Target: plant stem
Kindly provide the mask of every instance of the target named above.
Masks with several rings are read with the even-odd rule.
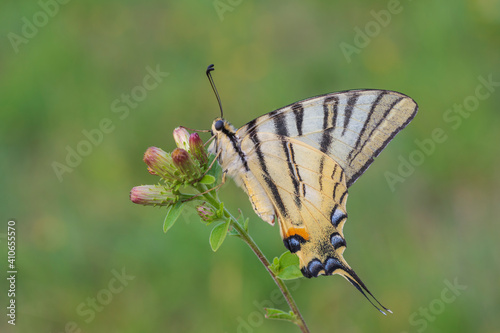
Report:
[[[246,230],[240,225],[235,217],[224,207],[224,216],[231,219],[231,224],[238,233],[240,237],[251,249],[262,263],[277,285],[297,319],[295,322],[299,327],[303,333],[309,333],[309,330],[293,298],[290,292],[282,279],[275,275],[273,271],[269,267],[270,263],[258,246]],[[210,192],[203,195],[206,200],[216,208],[220,207],[220,202],[215,193]]]

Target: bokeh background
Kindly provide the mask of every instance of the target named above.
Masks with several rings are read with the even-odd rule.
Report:
[[[162,230],[165,209],[133,205],[128,198],[131,187],[158,181],[147,172],[141,156],[150,145],[173,150],[172,130],[178,125],[207,130],[219,111],[204,72],[207,64],[216,63],[215,77],[228,120],[238,127],[261,114],[313,95],[356,88],[376,88],[400,91],[416,99],[420,108],[417,117],[386,149],[362,178],[350,188],[349,219],[344,229],[348,245],[345,257],[378,299],[395,313],[386,317],[377,312],[352,286],[339,276],[289,282],[292,292],[312,332],[500,332],[499,186],[500,4],[499,0],[442,1],[284,1],[262,2],[230,0],[204,1],[68,1],[5,1],[0,6],[0,115],[1,301],[0,332],[299,332],[291,323],[263,319],[261,307],[287,308],[275,295],[277,288],[245,244],[229,237],[217,253],[211,251],[208,240],[210,230],[188,211],[166,235]],[[250,232],[270,259],[285,251],[278,230],[257,219],[244,192],[230,182],[219,192],[233,213],[240,207],[251,219]],[[17,220],[17,326],[7,325],[6,242],[7,220]],[[162,72],[155,87],[141,88],[151,69]],[[84,131],[94,133],[102,127],[107,131],[89,147]],[[83,151],[87,156],[71,157],[68,165],[68,149]],[[114,276],[124,274],[129,277],[118,283]],[[431,144],[436,129],[440,140]],[[415,141],[426,143],[424,151]]]

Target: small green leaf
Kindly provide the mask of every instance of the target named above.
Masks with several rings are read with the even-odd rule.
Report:
[[[292,265],[294,266],[289,266],[280,270],[280,271],[277,275],[280,279],[285,280],[289,280],[296,279],[304,277],[299,267],[299,265]]]
[[[274,266],[279,269],[280,267],[279,260],[276,256],[273,260],[273,266]]]
[[[292,265],[299,265],[299,257],[298,259],[297,255],[293,254],[289,251],[285,251],[280,257],[279,260],[280,266],[281,268],[285,268]]]
[[[199,183],[209,185],[209,184],[213,184],[216,180],[216,178],[211,175],[207,174],[199,181]]]
[[[299,267],[300,264],[297,256],[288,251],[281,255],[279,261],[280,271],[278,275],[281,279],[286,280],[294,279],[304,277]]]
[[[222,170],[218,162],[215,162],[212,167],[207,173],[207,174],[212,176],[216,179],[218,179],[219,175],[220,175]],[[209,157],[209,160],[208,165],[211,165],[216,156],[216,155],[211,154]]]
[[[222,218],[224,215],[224,203],[222,202],[220,202],[220,204],[219,208],[216,213],[218,218]]]
[[[265,308],[266,314],[265,313],[266,318],[270,319],[274,319],[290,321],[296,324],[297,318],[295,315],[292,311],[286,312],[278,309],[270,308]]]
[[[179,217],[181,213],[184,206],[184,202],[180,201],[179,201],[173,205],[168,207],[168,209],[164,222],[163,229],[165,233],[171,228]]]
[[[218,250],[218,249],[222,244],[227,234],[229,226],[230,226],[230,219],[226,219],[228,220],[219,224],[212,229],[212,231],[210,235],[210,239],[209,239],[211,247],[214,252]]]
[[[279,259],[276,256],[273,260],[273,263],[269,267],[272,272],[281,279],[286,280],[294,279],[304,277],[299,267],[299,260],[297,256],[287,251],[281,255]]]
[[[268,266],[270,270],[275,274],[273,275],[278,275],[280,273],[279,260],[276,256],[273,260],[273,262]]]

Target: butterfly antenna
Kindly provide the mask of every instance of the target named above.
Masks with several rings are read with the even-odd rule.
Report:
[[[214,71],[214,64],[212,64],[207,67],[206,74],[210,82],[212,88],[215,94],[220,108],[221,114],[221,118],[223,118],[223,111],[221,101],[217,90],[213,79],[211,73],[211,71]]]
[[[206,133],[211,131],[209,130],[202,130],[194,129],[183,126],[181,127],[183,127],[189,131],[199,132],[203,132]]]

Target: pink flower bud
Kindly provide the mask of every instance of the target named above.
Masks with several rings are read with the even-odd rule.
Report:
[[[189,137],[189,143],[190,153],[198,160],[201,165],[204,165],[208,163],[208,159],[203,142],[197,133],[192,133]]]
[[[134,187],[130,192],[130,199],[133,203],[145,205],[151,205],[158,206],[156,205],[165,206],[170,205],[174,203],[174,195],[170,192],[164,187],[159,185],[144,185]]]
[[[176,148],[172,153],[172,157],[174,165],[179,169],[185,171],[189,170],[191,166],[192,162],[192,161],[189,154],[186,150],[180,148]]]
[[[149,147],[145,153],[143,158],[144,162],[148,165],[148,170],[150,174],[157,175],[165,179],[166,180],[171,181],[175,178],[174,173],[175,173],[175,169],[172,164],[172,159],[170,155],[161,149],[156,147]]]
[[[177,147],[185,150],[189,150],[189,133],[185,128],[181,126],[182,127],[177,127],[173,132],[173,136],[176,143]]]
[[[190,183],[195,182],[201,178],[203,174],[203,170],[200,168],[199,163],[195,163],[190,154],[184,149],[176,148],[172,153],[173,164],[174,164],[183,176],[184,181]]]

